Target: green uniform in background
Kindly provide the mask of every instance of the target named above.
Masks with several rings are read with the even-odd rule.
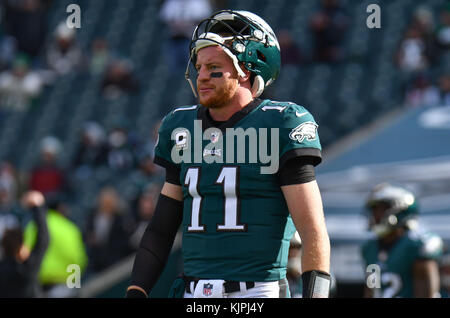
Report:
[[[321,160],[321,148],[316,124],[311,114],[304,108],[293,103],[256,100],[231,117],[227,122],[214,123],[205,108],[199,105],[177,108],[164,118],[159,131],[159,141],[155,150],[155,162],[169,170],[178,169],[183,193],[183,253],[184,271],[187,276],[209,279],[220,279],[240,281],[272,281],[285,278],[289,243],[295,229],[277,178],[277,167],[295,157],[308,157],[317,165]],[[240,135],[246,135],[244,144],[235,137],[233,147],[229,142],[232,131],[236,133],[241,128]],[[271,164],[263,154],[277,155]],[[269,172],[263,168],[272,166]],[[180,156],[187,160],[179,162]],[[214,127],[221,129],[208,129]]]
[[[412,271],[414,262],[421,259],[438,259],[442,254],[443,250],[443,246],[441,238],[429,232],[422,230],[409,230],[406,234],[399,239],[390,249],[386,250],[381,248],[378,240],[372,239],[365,242],[362,247],[362,255],[366,265],[375,264],[380,266],[381,289],[375,288],[375,297],[389,298],[400,297],[410,298],[414,297],[413,288],[413,275]]]

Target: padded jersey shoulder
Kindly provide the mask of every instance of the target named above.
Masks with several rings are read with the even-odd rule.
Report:
[[[442,255],[443,251],[443,241],[439,236],[434,233],[421,229],[414,230],[410,230],[407,235],[408,243],[413,246],[417,251],[417,255],[419,258],[432,259],[438,258]]]
[[[278,101],[266,100],[258,106],[256,111],[265,119],[263,122],[269,126],[292,128],[293,125],[308,122],[312,122],[317,125],[316,121],[315,121],[313,116],[306,107],[287,101]]]
[[[197,115],[197,111],[200,106],[198,105],[192,105],[188,106],[183,106],[174,108],[168,113],[163,117],[161,125],[162,130],[166,130],[172,128],[172,129],[177,127],[181,124],[187,120],[195,120]]]

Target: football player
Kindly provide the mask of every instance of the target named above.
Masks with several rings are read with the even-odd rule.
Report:
[[[166,180],[160,195],[154,215],[142,239],[133,267],[131,283],[127,290],[127,297],[147,297],[165,266],[176,232],[181,224],[183,232],[182,243],[184,274],[173,283],[171,297],[289,297],[286,270],[290,239],[297,229],[303,242],[303,297],[328,297],[330,282],[329,268],[330,244],[325,224],[320,192],[315,179],[315,166],[321,162],[321,148],[315,120],[306,108],[293,103],[258,99],[264,89],[276,79],[280,70],[280,47],[273,30],[261,17],[246,11],[223,10],[199,23],[193,34],[186,77],[199,101],[198,105],[178,107],[166,115],[159,130],[159,140],[155,149],[155,162],[166,169]],[[190,77],[191,65],[195,66],[196,77],[195,86]],[[270,164],[267,156],[270,151]]]
[[[362,247],[362,255],[367,267],[372,264],[379,265],[379,281],[371,287],[367,286],[365,292],[366,297],[379,297],[384,298],[405,297],[410,298],[415,297],[426,298],[439,296],[439,276],[438,259],[442,255],[443,245],[441,238],[436,235],[418,227],[417,217],[418,213],[418,202],[413,193],[403,188],[386,183],[382,183],[374,188],[367,199],[366,206],[369,216],[369,227],[376,237],[365,242]]]

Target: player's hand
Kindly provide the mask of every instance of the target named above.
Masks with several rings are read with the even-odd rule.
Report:
[[[23,195],[22,200],[22,204],[25,208],[29,209],[37,207],[42,207],[45,203],[45,199],[42,193],[38,191],[28,191]]]

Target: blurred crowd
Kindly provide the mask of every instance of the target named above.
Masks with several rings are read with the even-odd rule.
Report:
[[[157,167],[153,162],[153,154],[157,125],[152,129],[153,137],[146,142],[133,143],[127,130],[121,126],[113,129],[107,134],[99,123],[89,122],[82,129],[77,150],[69,166],[62,166],[60,158],[64,150],[61,141],[52,135],[42,139],[40,145],[40,159],[30,171],[20,171],[12,162],[4,161],[0,163],[0,239],[8,241],[12,229],[23,229],[25,242],[31,251],[36,235],[31,215],[21,207],[19,199],[23,192],[30,190],[38,191],[44,195],[48,211],[47,218],[50,235],[49,255],[64,253],[60,261],[65,263],[66,268],[70,264],[80,264],[85,277],[102,271],[137,250],[143,232],[152,215],[164,178],[163,170]],[[107,175],[92,202],[81,202],[86,181],[106,172]],[[51,265],[44,257],[40,275],[41,284],[52,287],[56,284],[65,284],[65,279],[61,280],[47,274]],[[126,180],[129,191],[125,193],[119,190],[119,183],[113,179],[118,177],[121,181]],[[80,210],[80,206],[84,209],[81,220],[74,215],[73,208]],[[65,267],[58,270],[66,276]],[[67,246],[56,242],[67,242]],[[55,293],[59,297],[66,294]],[[0,254],[0,261],[4,255]]]
[[[98,91],[106,98],[113,99],[123,94],[133,94],[139,92],[139,82],[133,68],[133,63],[127,58],[110,49],[106,40],[102,38],[97,38],[92,41],[89,51],[84,51],[77,39],[76,30],[68,27],[64,21],[60,22],[54,30],[49,30],[47,18],[48,10],[53,0],[4,0],[2,4],[2,11],[0,37],[0,112],[11,111],[26,111],[35,104],[39,102],[39,98],[46,87],[50,86],[61,77],[74,72],[89,72],[103,77]]]
[[[2,29],[0,33],[0,111],[11,110],[25,111],[36,103],[46,86],[50,86],[62,76],[71,72],[86,72],[102,76],[102,80],[99,89],[105,98],[113,99],[123,94],[139,94],[140,81],[134,69],[133,61],[117,53],[104,38],[94,38],[87,52],[78,44],[76,31],[67,27],[63,21],[53,30],[48,30],[47,12],[53,0],[3,0]],[[440,104],[447,105],[449,98],[449,72],[445,69],[435,72],[436,68],[447,55],[450,44],[450,5],[445,5],[438,14],[425,5],[421,5],[415,10],[393,57],[394,63],[403,75],[405,104],[410,106]],[[344,44],[352,22],[340,0],[321,0],[309,19],[308,26],[311,48],[307,50],[299,45],[299,39],[294,38],[291,30],[285,29],[276,30],[280,42],[283,65],[299,66],[303,63],[338,63],[346,60],[347,54]],[[188,47],[192,32],[196,24],[216,10],[227,8],[227,0],[161,0],[158,19],[167,27],[168,38],[164,44],[166,61],[171,71],[176,74],[182,74],[186,66]]]
[[[404,32],[403,38],[400,42],[394,59],[397,66],[402,73],[405,89],[404,104],[409,107],[430,106],[450,106],[450,69],[441,66],[448,65],[449,60],[450,36],[450,4],[445,4],[438,13],[433,12],[428,6],[418,6],[413,13],[412,17]]]
[[[78,147],[67,165],[61,165],[64,143],[56,136],[47,136],[41,140],[39,160],[30,171],[24,171],[13,162],[0,157],[0,240],[4,241],[5,233],[12,233],[10,239],[18,236],[10,230],[22,229],[25,245],[32,249],[36,234],[29,214],[19,203],[20,195],[29,190],[37,190],[45,196],[48,213],[50,240],[48,251],[57,259],[62,252],[65,264],[76,262],[82,265],[85,276],[102,271],[136,250],[146,225],[151,218],[164,176],[164,171],[153,164],[153,151],[157,138],[158,123],[150,123],[148,136],[138,136],[133,128],[121,123],[108,129],[96,122],[86,122],[80,130]],[[79,43],[76,30],[68,28],[64,20],[53,29],[49,29],[48,13],[55,0],[4,0],[1,4],[0,53],[0,120],[3,113],[26,112],[39,102],[44,91],[60,79],[74,72],[84,72],[101,78],[97,93],[107,100],[114,100],[125,94],[140,94],[142,82],[132,60],[119,54],[104,37],[96,37],[85,50]],[[393,59],[400,72],[404,73],[405,105],[412,106],[450,105],[450,70],[444,69],[435,72],[443,58],[449,57],[450,39],[450,5],[443,8],[437,17],[428,7],[420,6],[415,12]],[[339,63],[347,59],[344,44],[350,25],[350,19],[339,0],[321,0],[308,21],[308,30],[311,40],[311,50],[307,52],[289,29],[276,30],[281,48],[282,66],[298,67],[306,63]],[[216,10],[228,8],[226,0],[160,0],[158,19],[168,28],[168,37],[164,45],[166,61],[172,74],[184,74],[188,57],[188,46],[195,25]],[[66,281],[45,274],[52,265],[52,257],[43,260],[40,276],[41,283],[48,291]],[[102,179],[102,186],[89,195],[96,199],[81,203],[86,183],[94,179]],[[78,248],[71,249],[54,243],[62,231],[72,237]],[[71,210],[85,208],[83,220],[76,220]],[[117,178],[127,183],[126,192],[120,187]],[[54,295],[65,295],[57,289]],[[5,256],[0,248],[0,260]],[[71,259],[68,254],[78,254]]]

